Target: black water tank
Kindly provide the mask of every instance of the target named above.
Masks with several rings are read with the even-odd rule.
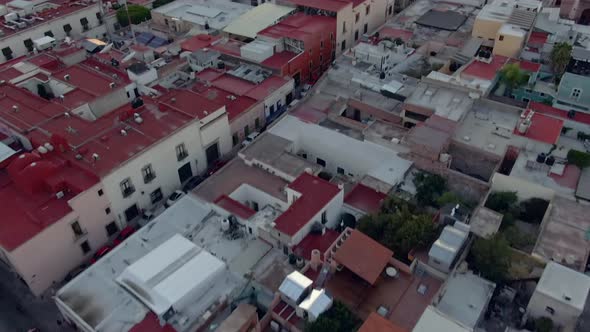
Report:
[[[224,69],[225,67],[225,63],[223,62],[219,62],[217,65],[218,69]]]
[[[548,156],[550,157],[547,157],[545,162],[546,164],[546,165],[550,166],[554,165],[555,161],[555,158],[552,156]]]
[[[544,163],[546,159],[546,157],[547,157],[545,153],[541,153],[539,154],[538,155],[536,161],[539,163]]]
[[[386,73],[385,72],[381,72],[380,75],[380,79],[385,79],[386,75]]]

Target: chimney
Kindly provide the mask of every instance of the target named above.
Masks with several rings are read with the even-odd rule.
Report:
[[[318,269],[321,265],[321,254],[319,250],[317,249],[313,249],[311,253],[310,267],[315,271],[319,270]]]

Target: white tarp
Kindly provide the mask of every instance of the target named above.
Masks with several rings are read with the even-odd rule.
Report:
[[[279,291],[288,298],[295,302],[297,302],[306,289],[311,286],[313,282],[308,278],[299,272],[295,271],[288,275],[279,287]]]
[[[326,294],[324,289],[320,290],[314,289],[311,293],[299,306],[302,309],[307,312],[309,317],[313,320],[317,319],[320,315],[331,307],[333,300]]]

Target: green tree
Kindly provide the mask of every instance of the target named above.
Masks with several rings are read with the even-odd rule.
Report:
[[[314,322],[305,324],[305,332],[324,332],[328,331],[333,332],[352,332],[358,329],[362,321],[351,312],[344,304],[339,301],[334,301],[332,307],[328,310],[320,315]]]
[[[449,204],[463,204],[463,201],[461,197],[455,193],[450,191],[446,191],[448,192],[445,192],[440,196],[436,199],[436,204],[437,202],[438,206],[443,206]]]
[[[362,232],[393,251],[400,258],[405,258],[411,249],[418,248],[422,248],[430,244],[436,234],[436,226],[433,222],[431,216],[427,214],[413,214],[406,205],[401,205],[394,213],[383,213],[376,215],[369,215],[362,218],[358,224],[358,229]]]
[[[540,332],[549,332],[553,331],[553,325],[554,325],[553,321],[549,318],[545,317],[537,318],[534,322],[535,331]]]
[[[560,80],[571,58],[572,47],[573,46],[565,42],[561,42],[555,44],[551,52],[550,57],[551,67],[554,74],[554,78],[556,83]]]
[[[582,169],[590,166],[590,153],[580,151],[576,150],[570,149],[567,155],[567,159],[569,164],[573,164]]]
[[[505,84],[506,88],[505,95],[510,95],[512,90],[527,83],[529,76],[525,72],[521,70],[518,63],[511,63],[513,64],[508,64],[503,67],[500,72],[500,78],[501,82]]]
[[[145,7],[137,5],[126,5],[128,6],[123,6],[117,10],[116,16],[118,21],[121,26],[125,27],[129,25],[129,19],[132,24],[138,24],[145,21],[151,19],[151,15],[149,9]]]
[[[507,241],[502,235],[498,234],[489,239],[482,239],[480,238],[476,240],[470,252],[473,268],[479,272],[485,278],[497,283],[500,283],[504,281],[508,273],[510,266],[511,250]]]
[[[516,192],[504,191],[497,191],[499,192],[494,192],[490,194],[484,206],[499,213],[504,213],[512,211],[518,201],[518,197]]]
[[[419,204],[424,205],[432,206],[436,206],[436,200],[446,189],[446,180],[442,177],[438,175],[434,174],[425,173],[421,172],[421,173],[416,174],[413,181],[416,187],[416,198]]]

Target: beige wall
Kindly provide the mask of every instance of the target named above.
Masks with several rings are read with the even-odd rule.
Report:
[[[497,33],[501,26],[505,23],[502,21],[493,20],[489,20],[478,18],[476,18],[472,31],[472,36],[486,39],[491,40],[495,40]]]
[[[98,196],[98,191],[102,186],[98,184],[72,199],[69,203],[73,210],[72,212],[8,254],[10,260],[14,268],[29,286],[34,295],[39,295],[54,283],[63,280],[67,273],[85,261],[102,245],[107,241],[106,225],[115,219],[112,212],[108,216],[105,212],[105,208],[110,206],[106,196]],[[76,239],[70,224],[77,220],[81,227],[86,233]],[[80,246],[84,241],[88,241],[91,249],[90,253],[84,254]]]
[[[499,33],[496,37],[493,50],[493,54],[495,54],[513,58],[517,58],[522,48],[524,41],[524,37],[517,36],[511,35],[503,35]],[[499,40],[502,35],[504,39],[501,41]]]
[[[230,124],[230,129],[232,137],[236,134],[238,138],[237,145],[239,145],[245,138],[245,133],[244,129],[246,125],[248,125],[250,133],[261,130],[259,129],[264,126],[266,118],[265,119],[264,105],[261,101],[252,106],[249,110],[243,113],[236,118],[234,118]],[[259,126],[257,129],[255,125],[256,119],[259,119]],[[232,139],[232,145],[233,143],[233,137]]]

